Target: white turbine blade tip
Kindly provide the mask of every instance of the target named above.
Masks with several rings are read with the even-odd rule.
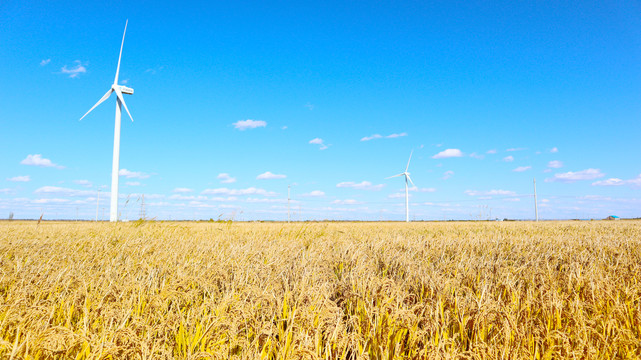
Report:
[[[410,156],[408,160],[407,167],[406,165],[406,169],[405,171],[407,172],[409,168],[410,163],[413,152],[413,149],[410,154]]]

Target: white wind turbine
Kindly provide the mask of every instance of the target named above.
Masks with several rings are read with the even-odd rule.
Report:
[[[114,146],[113,151],[112,176],[110,214],[110,221],[114,222],[118,221],[118,197],[119,165],[120,138],[121,118],[121,108],[123,105],[133,123],[133,119],[127,107],[122,94],[133,94],[134,90],[124,86],[118,85],[118,80],[120,64],[128,20],[127,19],[121,45],[119,58],[114,82],[111,87],[103,97],[79,120],[81,120],[85,117],[95,108],[110,97],[111,93],[115,92],[117,96],[117,102],[115,118]]]
[[[413,151],[410,154],[406,168],[404,172],[387,178],[385,179],[389,179],[394,177],[405,176],[405,197],[406,203],[405,201],[406,209],[406,222],[409,222],[409,200],[408,185],[408,181],[414,186],[415,186],[412,180],[411,179],[410,174],[408,171]]]

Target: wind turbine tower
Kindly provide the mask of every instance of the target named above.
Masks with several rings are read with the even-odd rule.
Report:
[[[118,197],[119,165],[120,141],[121,115],[123,105],[127,113],[133,122],[133,119],[128,109],[123,97],[123,94],[133,95],[134,90],[124,86],[118,85],[118,81],[121,57],[122,53],[128,20],[127,20],[123,34],[117,68],[114,81],[109,90],[80,120],[87,116],[90,112],[103,102],[109,98],[112,92],[116,92],[117,98],[115,120],[114,143],[113,153],[112,172],[111,197],[110,212],[110,221],[114,222],[118,221]]]
[[[411,179],[410,174],[408,171],[413,151],[410,154],[406,168],[404,172],[387,178],[385,179],[389,179],[394,177],[405,176],[405,194],[406,222],[409,222],[409,200],[408,185],[408,181],[414,186],[415,186],[412,180]]]

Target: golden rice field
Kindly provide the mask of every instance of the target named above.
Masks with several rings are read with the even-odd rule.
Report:
[[[641,359],[641,221],[594,222],[344,223],[212,223],[140,222],[134,223],[0,222],[0,359],[478,359]]]

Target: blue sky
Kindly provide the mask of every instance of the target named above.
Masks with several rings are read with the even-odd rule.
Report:
[[[400,220],[404,218],[403,179],[384,179],[403,171],[411,150],[415,151],[409,170],[417,187],[410,194],[411,219],[534,218],[532,179],[536,177],[541,218],[601,218],[614,214],[624,217],[641,217],[641,33],[640,2],[333,2],[133,2],[28,2],[8,0],[0,3],[0,153],[0,218],[13,212],[16,218],[94,218],[100,190],[99,218],[107,218],[112,155],[115,95],[79,123],[78,119],[106,92],[113,81],[125,19],[129,19],[119,82],[136,90],[125,99],[135,121],[123,116],[121,142],[120,212],[123,219],[138,218],[143,193],[148,216],[160,219],[287,219],[287,184],[292,184],[292,219]]]

